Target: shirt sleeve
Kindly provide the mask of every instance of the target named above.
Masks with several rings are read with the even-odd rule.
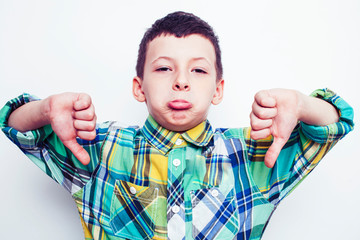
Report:
[[[61,185],[72,194],[76,193],[79,190],[90,180],[92,174],[99,162],[101,146],[105,138],[109,128],[110,123],[105,123],[101,125],[97,125],[96,133],[96,138],[91,141],[86,141],[78,138],[77,141],[89,154],[91,159],[89,164],[85,166],[80,163],[74,156],[62,143],[49,125],[43,127],[32,131],[22,132],[8,126],[8,118],[13,111],[23,105],[29,102],[39,100],[39,99],[26,93],[7,102],[5,106],[0,111],[0,127],[7,137],[14,143],[43,171]]]
[[[310,96],[320,98],[332,104],[337,108],[340,117],[338,122],[325,126],[318,126],[308,125],[302,122],[298,124],[292,133],[288,141],[283,148],[273,168],[267,168],[263,162],[265,154],[272,142],[272,137],[256,141],[250,138],[250,128],[244,128],[244,134],[248,151],[249,165],[252,176],[259,189],[270,202],[276,205],[294,189],[314,168],[331,148],[341,139],[352,130],[354,126],[353,119],[353,109],[340,97],[330,90],[326,89],[320,89],[313,92]]]

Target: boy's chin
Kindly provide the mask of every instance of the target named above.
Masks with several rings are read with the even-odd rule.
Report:
[[[197,126],[205,120],[198,120],[200,121],[193,120],[192,121],[185,124],[185,123],[167,124],[166,124],[165,128],[172,131],[177,132],[184,132],[189,130]]]
[[[166,114],[158,116],[153,116],[154,118],[157,122],[159,124],[163,127],[169,130],[177,132],[184,132],[195,127],[206,119],[206,116],[201,116],[195,117],[190,113],[188,111],[178,112],[174,112],[174,111],[170,114]]]
[[[160,126],[161,125],[165,128],[172,131],[177,132],[184,132],[194,127],[189,124],[173,123],[165,123],[161,124],[160,122]]]
[[[176,132],[181,132],[179,133],[185,132],[190,129],[196,126],[185,127],[183,126],[173,126],[175,127],[166,128],[169,130]]]

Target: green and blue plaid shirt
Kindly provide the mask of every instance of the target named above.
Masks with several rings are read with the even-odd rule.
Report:
[[[84,167],[61,142],[49,126],[23,133],[7,126],[7,120],[12,111],[25,103],[36,99],[26,93],[8,102],[0,113],[0,125],[5,134],[37,165],[47,174],[69,191],[76,202],[84,229],[86,239],[106,240],[125,239],[222,239],[260,239],[272,213],[281,200],[290,193],[301,180],[308,175],[330,149],[353,128],[353,110],[344,100],[330,91],[325,89],[314,91],[313,96],[322,98],[336,106],[340,114],[340,121],[327,126],[310,126],[299,122],[272,169],[267,168],[263,162],[264,155],[271,144],[271,138],[255,141],[250,139],[250,128],[228,129],[213,130],[208,120],[182,134],[162,128],[150,115],[142,128],[134,127],[119,127],[116,122],[106,122],[97,126],[97,137],[92,141],[77,140],[90,153],[91,163]]]

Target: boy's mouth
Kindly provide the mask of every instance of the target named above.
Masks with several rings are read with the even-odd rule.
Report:
[[[192,106],[193,105],[189,102],[185,100],[181,99],[176,99],[178,100],[174,100],[168,103],[168,107],[171,109],[176,110],[186,110],[191,108]]]

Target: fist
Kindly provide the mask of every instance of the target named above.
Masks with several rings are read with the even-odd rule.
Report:
[[[83,147],[82,147],[77,143],[76,138],[78,137],[85,140],[93,140],[96,136],[96,118],[95,109],[92,103],[91,97],[89,95],[82,93],[61,93],[63,94],[54,95],[48,98],[48,117],[53,130],[57,135],[61,141],[74,155],[82,164],[87,165],[90,161],[90,157]]]
[[[251,134],[250,133],[251,138],[257,140],[266,138],[271,135],[273,138],[273,142],[266,154],[264,161],[267,167],[273,167],[281,150],[288,140],[298,121],[299,95],[297,91],[282,89],[272,89],[270,90],[265,90],[258,92],[255,96],[250,116]]]

